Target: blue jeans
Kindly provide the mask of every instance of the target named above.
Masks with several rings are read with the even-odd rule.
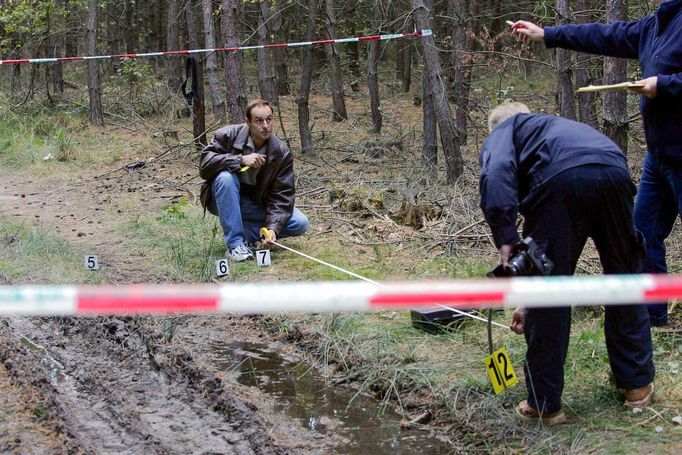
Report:
[[[634,222],[637,228],[644,235],[646,242],[646,256],[644,268],[644,273],[667,273],[665,240],[670,234],[678,215],[682,213],[682,164],[670,163],[648,152],[644,162],[634,213]],[[668,323],[667,302],[648,305],[651,326],[664,326]]]
[[[240,194],[240,182],[238,177],[228,171],[223,171],[212,181],[212,193],[213,197],[208,207],[208,211],[218,216],[223,230],[225,243],[229,250],[247,242],[256,242],[259,238],[259,230],[264,226],[266,215],[265,209],[249,197]],[[279,238],[301,235],[307,231],[308,225],[308,218],[299,210],[294,208],[291,218],[278,235]]]

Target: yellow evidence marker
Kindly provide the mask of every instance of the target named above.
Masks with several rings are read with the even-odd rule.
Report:
[[[505,348],[503,347],[484,359],[485,365],[493,388],[496,395],[508,388],[518,383],[518,379],[514,371],[508,354]]]

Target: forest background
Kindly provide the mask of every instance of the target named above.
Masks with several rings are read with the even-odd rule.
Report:
[[[433,36],[312,46],[194,54],[187,81],[187,56],[0,65],[0,158],[7,183],[40,196],[49,186],[65,190],[49,195],[75,205],[84,219],[97,209],[108,215],[109,230],[70,222],[56,208],[53,221],[18,206],[0,216],[4,241],[0,277],[6,283],[48,283],[210,282],[215,270],[212,262],[226,254],[214,217],[203,217],[198,204],[198,152],[219,126],[243,121],[246,102],[259,96],[275,105],[278,136],[289,144],[296,157],[298,206],[311,217],[311,233],[289,245],[374,279],[407,279],[481,277],[496,264],[496,252],[478,206],[478,150],[487,133],[486,118],[489,108],[508,100],[525,102],[535,111],[576,119],[602,130],[626,151],[633,178],[638,179],[645,150],[637,97],[623,91],[575,94],[576,87],[639,79],[638,63],[518,43],[511,35],[506,20],[526,19],[545,24],[638,19],[654,11],[647,1],[414,1],[310,0],[293,1],[177,0],[2,0],[0,18],[0,59],[7,60],[245,46],[433,30]],[[671,417],[679,415],[682,390],[678,374],[682,343],[677,335],[654,333],[662,403],[651,414],[622,416],[604,366],[603,315],[598,311],[576,311],[567,384],[572,419],[580,424],[557,433],[521,425],[499,426],[500,419],[513,420],[513,404],[524,396],[520,387],[499,398],[491,395],[481,360],[487,349],[484,327],[472,323],[455,332],[428,337],[409,326],[409,314],[269,316],[259,322],[271,332],[294,343],[364,391],[371,392],[408,415],[430,408],[433,426],[465,448],[495,450],[631,450],[647,443],[662,451],[679,446],[682,436]],[[342,275],[275,250],[272,268],[265,270],[248,264],[234,269],[230,281],[345,279]],[[51,251],[16,239],[53,238],[70,252],[58,272],[38,267]],[[508,347],[519,371],[523,356],[523,339],[501,332],[496,343]],[[80,253],[96,251],[104,259],[105,273],[83,274]],[[668,243],[670,271],[682,270],[680,235],[677,225]],[[579,265],[579,274],[601,273],[595,249],[588,245]],[[672,325],[680,325],[679,306],[671,305]],[[495,319],[508,324],[509,314],[498,313]],[[173,318],[171,334],[184,322]]]

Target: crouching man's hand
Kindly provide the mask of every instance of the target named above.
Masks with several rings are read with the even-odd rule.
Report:
[[[277,240],[277,236],[274,230],[270,229],[262,228],[260,232],[261,246],[269,249]]]
[[[522,306],[515,309],[512,318],[512,322],[510,328],[514,333],[519,334],[524,334],[525,310]]]
[[[506,244],[501,246],[499,250],[500,254],[500,262],[504,268],[505,267],[506,267],[510,258],[512,250],[512,245],[508,245]]]

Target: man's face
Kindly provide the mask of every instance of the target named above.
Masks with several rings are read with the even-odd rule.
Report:
[[[272,109],[268,106],[256,106],[251,109],[251,119],[245,119],[250,129],[250,135],[255,142],[263,142],[269,139],[272,133],[273,121],[273,114]]]

